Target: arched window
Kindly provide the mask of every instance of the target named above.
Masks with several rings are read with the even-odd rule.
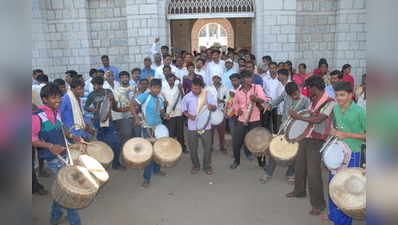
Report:
[[[223,47],[227,47],[228,43],[227,32],[223,26],[217,23],[206,23],[200,30],[198,35],[199,37],[198,43],[198,47],[201,46],[210,47],[217,43],[217,45],[221,45]]]

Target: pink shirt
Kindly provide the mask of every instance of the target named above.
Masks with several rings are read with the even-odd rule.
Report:
[[[41,121],[38,115],[32,115],[32,141],[39,141],[39,134],[41,127]],[[59,111],[54,111],[54,110],[47,106],[43,105],[44,106],[38,106],[39,109],[43,110],[47,117],[50,122],[55,123],[58,112]]]
[[[259,98],[265,101],[270,100],[265,94],[263,88],[259,85],[252,85],[250,90],[246,93],[240,88],[236,91],[235,96],[233,100],[233,108],[234,112],[238,112],[240,108],[243,112],[243,114],[239,116],[238,120],[242,122],[246,122],[244,117],[245,113],[249,111],[249,105],[251,101],[250,98],[251,95],[254,95]],[[261,120],[260,119],[260,110],[255,106],[254,105],[253,110],[251,116],[248,122],[252,122]]]
[[[353,89],[355,87],[354,83],[354,79],[352,75],[346,74],[344,74],[342,80],[348,82],[350,82],[352,86]]]
[[[309,78],[311,76],[308,74],[302,74],[304,75],[298,74],[294,74],[293,76],[293,80],[298,86],[300,90],[303,95],[308,97],[309,95],[309,91],[308,89],[304,87],[305,81],[305,80]]]

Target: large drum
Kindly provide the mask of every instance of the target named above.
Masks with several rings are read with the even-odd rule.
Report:
[[[305,121],[299,120],[292,120],[288,123],[287,127],[285,135],[286,135],[286,139],[291,142],[296,142],[300,141],[304,139],[308,133],[310,129],[310,123]],[[302,111],[298,113],[304,117],[308,117],[311,115],[309,111]]]
[[[352,152],[348,145],[342,141],[338,140],[336,137],[332,137],[325,143],[321,150],[322,152],[322,160],[325,166],[334,174],[339,170],[347,167],[351,158],[351,154]]]
[[[94,158],[90,156],[86,155],[82,155],[79,157],[78,164],[78,165],[82,166],[88,169],[88,170],[93,176],[96,180],[97,182],[100,187],[106,183],[109,179],[109,175],[103,166]]]
[[[151,143],[147,140],[146,139],[137,137],[138,138],[134,138],[130,139],[124,144],[122,152],[122,160],[125,167],[130,168],[145,168],[150,162],[152,158],[153,152],[153,147]]]
[[[270,144],[269,148],[271,157],[276,161],[279,165],[286,166],[290,165],[294,160],[297,155],[299,147],[299,144],[296,142],[291,142],[287,141],[285,135],[276,135],[278,136],[274,136],[270,143]]]
[[[272,135],[266,128],[262,127],[258,127],[251,129],[246,135],[244,140],[246,146],[253,155],[258,156],[262,156],[266,155],[272,136]]]
[[[196,118],[196,127],[198,131],[203,130],[207,127],[210,121],[211,115],[211,114],[207,107],[204,107],[198,114]]]
[[[347,215],[353,218],[358,220],[362,220],[366,218],[366,181],[365,170],[361,168],[344,168],[337,173],[332,179],[329,185],[329,193],[332,200],[336,205],[340,209]]]
[[[100,105],[99,112],[99,116],[100,122],[104,122],[108,120],[110,111],[111,109],[111,105],[110,98],[107,96],[105,96],[105,97],[101,104]]]
[[[217,108],[218,109],[212,112],[211,111],[210,120],[211,125],[216,126],[222,123],[224,119],[224,114],[221,110]]]
[[[177,140],[167,137],[166,137],[158,139],[154,144],[154,148],[153,159],[158,165],[165,167],[171,167],[175,166],[177,162],[180,158],[182,154],[182,148],[180,144]]]
[[[101,163],[104,168],[108,168],[111,163],[112,163],[114,156],[114,154],[110,146],[105,143],[106,142],[96,141],[92,141],[94,142],[89,142],[89,144],[74,144],[69,147],[73,161],[77,163],[78,161],[79,156],[83,154],[86,154],[94,158],[99,162]]]
[[[63,208],[78,209],[88,207],[95,197],[99,189],[99,186],[97,182],[86,168],[81,166],[68,166],[70,167],[65,167],[60,170],[54,183],[52,187],[52,196],[54,200],[58,202]]]
[[[163,124],[159,124],[159,125],[155,127],[154,134],[155,138],[158,139],[164,137],[169,137],[169,132],[168,128],[164,125]]]

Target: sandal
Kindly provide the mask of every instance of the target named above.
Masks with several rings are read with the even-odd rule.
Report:
[[[192,168],[191,170],[191,174],[196,174],[201,170],[198,168]]]
[[[287,194],[286,195],[287,198],[302,198],[306,197],[306,194],[302,194],[300,195],[296,194],[293,190],[293,192],[291,192]]]
[[[330,220],[327,213],[324,213],[320,215],[320,219],[326,221],[330,221]]]
[[[289,176],[287,180],[288,184],[290,185],[294,185],[295,183],[295,177],[293,176]]]
[[[265,184],[265,183],[269,181],[272,177],[268,175],[263,175],[263,177],[259,179],[261,183]]]
[[[212,175],[213,174],[213,170],[212,169],[208,169],[207,171],[206,169],[206,174],[208,175]]]
[[[313,208],[312,209],[309,213],[311,215],[316,216],[320,216],[322,213],[323,209],[319,209]]]

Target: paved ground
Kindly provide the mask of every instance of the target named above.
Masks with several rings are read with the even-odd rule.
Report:
[[[224,155],[217,151],[213,155],[213,164],[215,175],[209,176],[202,172],[196,175],[191,175],[189,171],[191,167],[189,155],[184,155],[176,167],[167,169],[168,176],[164,177],[155,176],[150,187],[146,189],[141,188],[142,176],[142,170],[110,171],[111,179],[99,194],[95,202],[87,208],[81,211],[82,220],[84,225],[310,225],[331,224],[308,214],[310,207],[308,199],[288,199],[283,196],[293,188],[287,184],[284,176],[285,168],[278,168],[272,180],[266,184],[261,184],[258,180],[264,172],[257,167],[257,162],[243,159],[239,168],[233,171],[228,168],[232,160],[232,154]],[[44,225],[48,224],[49,207],[51,202],[50,195],[45,197],[33,195],[33,225]],[[41,182],[49,189],[53,178],[41,178]],[[353,223],[358,225],[363,223]]]

